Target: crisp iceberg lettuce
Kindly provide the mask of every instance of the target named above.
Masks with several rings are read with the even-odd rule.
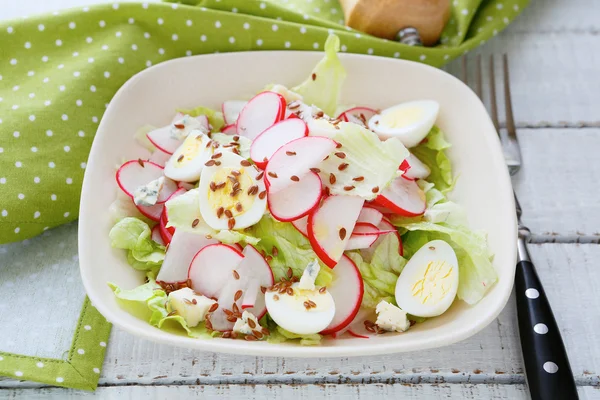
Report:
[[[165,247],[155,242],[151,238],[151,231],[149,225],[139,219],[131,217],[126,217],[117,222],[113,227],[109,233],[112,247],[128,250],[127,258],[130,265],[137,270],[148,271],[152,270],[157,271],[161,266],[165,256]]]
[[[436,188],[444,193],[451,191],[454,185],[455,181],[453,177],[451,163],[444,151],[452,146],[445,139],[443,132],[435,125],[421,144],[411,149],[411,151],[415,156],[429,167],[431,171],[430,175],[427,177],[427,181],[435,184]]]
[[[212,129],[210,130],[213,132],[220,132],[225,124],[223,114],[219,111],[203,106],[199,106],[192,109],[177,109],[178,112],[189,115],[195,117],[202,115],[206,115],[208,119]]]

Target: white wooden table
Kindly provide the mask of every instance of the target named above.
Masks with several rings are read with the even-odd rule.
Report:
[[[524,221],[534,234],[531,252],[561,328],[581,398],[600,399],[600,268],[597,261],[600,257],[600,168],[597,161],[600,147],[600,2],[596,0],[533,0],[532,4],[512,26],[477,51],[485,55],[508,53],[510,57],[512,93],[524,161],[524,167],[514,184],[524,210]],[[54,388],[43,388],[36,383],[0,380],[0,397],[34,399],[95,397],[106,398],[188,398],[193,397],[242,399],[255,398],[340,398],[525,399],[527,395],[513,298],[496,321],[472,338],[442,349],[373,357],[308,359],[267,358],[196,352],[147,342],[114,328],[98,390],[93,394]],[[81,4],[92,0],[54,0],[43,3],[27,0],[21,4],[10,3],[9,16]],[[460,60],[446,69],[457,75],[460,70]]]

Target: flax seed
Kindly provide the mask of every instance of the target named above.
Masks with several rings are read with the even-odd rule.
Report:
[[[137,160],[137,161],[139,165],[143,168],[144,168],[144,162],[140,159]]]
[[[336,152],[335,155],[339,158],[343,159],[346,158],[346,154],[343,152]]]
[[[217,218],[220,218],[223,214],[224,213],[224,209],[223,207],[219,207],[216,212]]]
[[[212,144],[212,140],[209,140],[206,145],[206,148],[209,148]]]
[[[192,227],[195,228],[199,223],[200,222],[199,219],[194,219],[194,221],[192,223]]]
[[[209,312],[213,312],[217,310],[219,306],[218,303],[215,303],[210,307]]]
[[[209,186],[211,191],[215,192],[217,190],[216,183],[213,181],[211,181]]]
[[[346,191],[350,191],[354,189],[356,187],[352,185],[348,185],[350,186],[344,186],[344,190]]]
[[[222,153],[218,152],[220,153],[216,153],[211,156],[211,159],[217,159],[221,157],[222,155]]]
[[[233,303],[232,306],[232,310],[234,314],[235,316],[235,314],[239,314],[239,308],[236,303]]]
[[[330,173],[329,180],[330,184],[335,184],[336,180],[336,178],[334,174],[332,173]]]
[[[256,328],[256,324],[252,319],[248,319],[247,324],[248,322],[249,327],[252,329]]]
[[[318,168],[310,168],[310,171],[314,173],[318,173],[317,174],[321,172],[322,171]]]
[[[261,200],[265,198],[267,193],[266,191],[261,191],[263,192],[259,193],[259,199],[261,199]]]
[[[218,166],[220,166],[221,165],[221,161],[215,161],[215,165]]]
[[[231,331],[225,331],[227,332],[223,332],[222,337],[223,338],[230,338],[231,336]]]
[[[212,331],[213,329],[213,327],[211,321],[208,319],[206,319],[205,325],[207,329]]]
[[[241,203],[239,202],[237,203],[236,203],[235,207],[238,212],[241,212],[243,209],[243,207]]]
[[[343,163],[338,166],[338,170],[341,171],[345,170],[349,165],[348,163]]]
[[[233,184],[232,188],[235,192],[236,191],[239,189],[240,185],[239,181],[237,181]]]
[[[230,316],[226,318],[228,320],[226,321],[232,322],[236,322],[237,318],[236,317],[232,315],[233,316]]]
[[[291,279],[293,275],[293,271],[291,267],[288,267],[287,271],[286,272],[287,278],[290,279]]]
[[[303,304],[306,310],[309,310],[310,308],[310,303],[309,305],[308,301],[305,301]]]
[[[265,260],[268,262],[272,261],[273,257],[269,255],[265,257]]]
[[[285,294],[287,289],[286,287],[281,287],[278,292],[280,294]]]
[[[221,189],[225,187],[226,186],[226,182],[220,182],[220,183],[216,185],[216,189]]]
[[[329,187],[325,187],[325,195],[328,196],[330,195],[330,189]]]
[[[340,228],[339,232],[339,236],[341,240],[344,240],[346,236],[347,232],[345,228],[341,227],[343,228]]]
[[[184,129],[185,127],[185,125],[180,123],[176,123],[178,124],[174,124],[174,127],[178,129]]]
[[[316,73],[312,73],[311,77],[313,81],[315,81],[317,77]]]
[[[342,144],[340,143],[336,143],[336,148],[338,149],[342,147]]]
[[[319,289],[319,293],[323,294],[326,293],[326,287],[324,286]]]
[[[177,162],[181,162],[183,160],[184,156],[183,154],[179,156],[177,160]]]
[[[258,191],[258,186],[256,185],[254,185],[250,187],[247,192],[249,196],[250,195],[255,195]]]
[[[235,294],[234,297],[234,301],[238,301],[242,296],[243,295],[243,291],[242,290],[238,290]]]
[[[286,155],[291,156],[295,156],[296,154],[296,152],[290,151],[286,151]]]
[[[372,326],[365,326],[365,329],[370,332],[374,333],[376,332],[374,327]]]
[[[239,273],[235,270],[233,270],[233,277],[237,280],[241,279],[240,278],[240,277]]]
[[[260,289],[263,294],[265,294],[267,290],[267,288],[263,286],[261,286]]]
[[[256,330],[253,330],[252,332],[254,336],[258,339],[262,339],[263,335],[260,331]]]
[[[268,172],[268,175],[273,178],[277,178],[279,176],[274,172]]]
[[[379,187],[377,186],[373,188],[372,187],[372,192],[374,193],[378,193],[379,189]]]
[[[235,148],[231,150],[233,151],[232,152],[238,155],[240,155],[240,151],[236,148]]]
[[[264,174],[264,172],[262,171],[257,175],[256,175],[255,179],[257,180],[261,180],[263,178]]]
[[[245,338],[245,340],[250,341],[254,341],[258,340],[256,336],[252,335],[246,335]]]
[[[249,161],[245,160],[241,160],[243,161],[240,161],[240,165],[244,167],[248,167],[252,165]]]
[[[300,107],[300,103],[296,101],[294,101],[292,102],[288,105],[288,107],[291,111],[292,110],[297,108]]]
[[[225,309],[223,311],[226,315],[227,316],[232,316],[233,314],[233,312],[231,310]]]
[[[206,166],[211,167],[209,166],[214,166],[216,163],[216,161],[214,160],[210,160],[206,162],[205,165]]]
[[[290,178],[292,181],[297,182],[300,180],[298,176],[292,175]]]
[[[355,181],[359,182],[364,180],[364,177],[363,176],[360,176],[353,178],[353,181]]]
[[[233,176],[237,177],[241,175],[240,171],[236,170],[232,170],[231,173]]]
[[[238,135],[234,135],[233,138],[234,141],[237,142],[238,142],[240,137]]]
[[[286,292],[289,296],[293,296],[294,292],[292,288],[290,287],[289,286],[286,290]]]
[[[230,218],[228,221],[228,226],[229,230],[232,230],[234,228],[235,224],[236,223],[235,218]]]
[[[278,255],[278,250],[276,246],[273,246],[272,249],[272,253],[274,257],[277,257]]]

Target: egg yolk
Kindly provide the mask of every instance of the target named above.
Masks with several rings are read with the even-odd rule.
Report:
[[[424,116],[424,112],[421,108],[417,107],[400,107],[402,108],[393,109],[388,112],[386,112],[381,116],[380,123],[385,126],[391,128],[400,128],[411,125],[417,123],[422,120]]]
[[[188,164],[192,160],[205,148],[202,144],[203,140],[203,136],[198,136],[194,135],[187,137],[182,146],[182,151],[177,160],[175,164],[175,168],[181,168]]]
[[[216,187],[216,190],[209,189],[208,194],[208,201],[211,207],[216,211],[221,207],[225,210],[229,210],[234,217],[242,214],[251,208],[257,196],[248,194],[249,188],[256,184],[255,182],[245,169],[241,168],[236,170],[240,174],[234,173],[234,168],[220,168],[212,177],[211,187]]]
[[[454,267],[451,265],[443,261],[431,261],[428,264],[421,278],[416,281],[412,288],[412,296],[418,298],[422,304],[430,303],[435,304],[442,300],[450,290],[452,286],[452,275],[454,272]]]

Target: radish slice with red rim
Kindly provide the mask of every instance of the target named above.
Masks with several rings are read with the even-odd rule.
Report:
[[[135,205],[136,207],[140,212],[140,213],[151,220],[159,222],[164,208],[164,203],[160,203],[162,204],[156,204],[152,206]]]
[[[132,160],[125,163],[117,170],[116,177],[117,183],[123,192],[133,199],[135,190],[162,176],[164,171],[162,167],[150,161],[136,160]]]
[[[151,155],[148,159],[148,161],[152,162],[162,167],[166,164],[166,162],[170,159],[171,155],[162,151],[158,149],[151,154]]]
[[[154,226],[151,231],[151,238],[152,240],[160,245],[165,246],[165,243],[161,235],[160,230],[160,224],[158,224]]]
[[[177,183],[168,178],[164,178],[163,186],[159,193],[159,195],[157,199],[157,204],[161,204],[166,202],[177,190],[179,190]]]
[[[357,222],[354,229],[352,233],[353,235],[362,236],[377,236],[388,233],[392,233],[396,230],[381,230],[376,226],[370,223],[361,222]]]
[[[268,128],[256,137],[252,143],[250,150],[250,157],[259,168],[264,169],[268,161],[279,148],[293,140],[301,138],[308,135],[308,128],[302,119],[285,119]],[[294,160],[290,158],[290,162]]]
[[[191,190],[195,188],[195,184],[181,181],[182,182],[178,182],[178,187],[187,190]]]
[[[417,179],[424,179],[428,177],[431,172],[430,168],[415,156],[411,153],[408,158],[404,161],[408,163],[408,168],[403,175],[405,178],[414,180]]]
[[[389,209],[393,212],[405,216],[416,216],[421,215],[425,212],[426,206],[426,198],[422,189],[420,189],[416,182],[406,179],[402,177],[398,177],[392,181],[391,185],[382,192],[374,201],[378,204]]]
[[[394,234],[398,240],[398,253],[403,257],[403,249],[401,236],[395,226],[392,225],[388,220],[384,218],[377,227],[381,231],[391,231],[388,234]],[[374,251],[376,250],[378,246],[385,238],[387,234],[382,235],[376,236],[376,240],[371,246],[367,247],[361,249],[361,255],[366,262],[371,262]]]
[[[383,218],[383,214],[378,210],[371,207],[365,205],[361,211],[358,218],[357,223],[369,223],[376,226],[380,223]]]
[[[268,182],[271,193],[284,189],[294,182],[294,180],[307,174],[334,150],[336,146],[336,142],[328,138],[307,136],[292,141],[279,148],[273,155],[269,161],[265,170],[265,180]]]
[[[303,235],[308,238],[308,232],[307,227],[308,219],[308,215],[306,216],[293,221],[291,221],[292,225]]]
[[[345,249],[347,251],[351,250],[366,249],[370,247],[377,241],[378,237],[377,235],[351,235],[350,239],[349,239]]]
[[[191,280],[192,288],[197,292],[209,297],[218,297],[220,290],[230,281],[234,279],[234,272],[237,268],[244,258],[242,253],[230,246],[222,244],[212,244],[201,249],[194,257],[189,266],[188,274],[187,278]]]
[[[222,103],[222,107],[221,107],[225,123],[230,126],[235,124],[242,110],[248,102],[239,100],[229,100]]]
[[[356,123],[360,125],[367,126],[368,120],[378,112],[374,109],[366,107],[354,107],[345,111],[338,116],[338,119],[342,119],[343,121],[348,122]]]
[[[355,263],[344,254],[337,264],[333,272],[334,277],[332,283],[327,287],[327,291],[332,295],[336,306],[334,318],[327,328],[319,333],[325,335],[339,331],[349,325],[354,319],[360,308],[364,292],[364,288],[362,276]]]
[[[162,265],[156,280],[160,282],[170,283],[181,282],[185,282],[188,277],[188,271],[190,263],[196,254],[206,246],[218,243],[216,240],[208,239],[204,236],[186,232],[182,230],[177,230],[173,235],[168,248]]]
[[[355,196],[343,196],[336,195],[330,196],[323,200],[321,206],[309,215],[307,229],[308,233],[308,237],[313,249],[319,258],[330,268],[334,268],[343,254],[364,203],[362,198]]]
[[[272,92],[261,92],[250,100],[242,109],[237,120],[236,125],[238,134],[247,138],[253,140],[266,129],[282,119],[283,119],[286,106],[285,99],[279,94]]]
[[[267,197],[269,210],[274,218],[279,221],[286,222],[293,221],[308,215],[313,210],[318,206],[322,196],[322,183],[319,175],[313,172],[309,173],[301,177],[297,182],[293,182],[284,189],[276,192],[271,192],[271,187],[267,188]]]
[[[224,127],[223,127],[221,132],[228,135],[236,135],[237,133],[237,129],[235,124],[231,124]]]

